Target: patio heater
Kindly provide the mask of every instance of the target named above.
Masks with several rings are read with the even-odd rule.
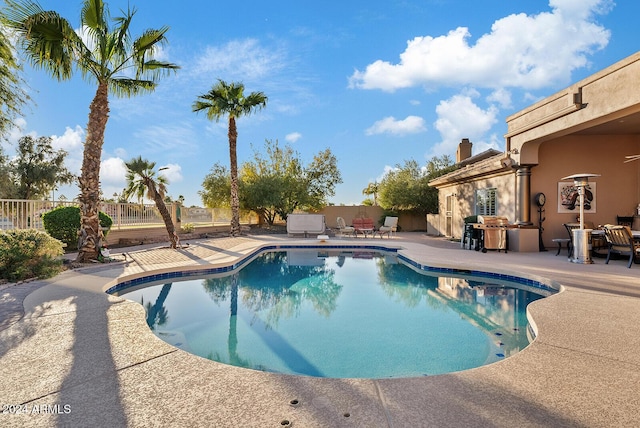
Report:
[[[597,177],[601,175],[597,174],[585,173],[580,173],[561,178],[564,180],[572,179],[576,188],[577,188],[579,197],[579,216],[580,228],[573,230],[573,258],[570,259],[571,262],[576,263],[589,264],[593,263],[590,252],[591,234],[592,229],[584,229],[584,201],[585,189],[588,185],[588,179],[591,177]]]

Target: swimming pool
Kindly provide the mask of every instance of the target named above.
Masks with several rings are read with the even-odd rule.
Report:
[[[143,305],[147,311],[147,322],[157,336],[186,351],[220,362],[248,368],[284,373],[337,378],[377,378],[431,375],[468,369],[498,361],[526,347],[530,340],[525,310],[527,304],[554,291],[542,285],[492,274],[426,268],[395,253],[364,249],[335,248],[331,249],[295,249],[261,252],[239,270],[214,274],[181,282],[164,276],[155,286],[142,283],[121,285],[118,293]]]

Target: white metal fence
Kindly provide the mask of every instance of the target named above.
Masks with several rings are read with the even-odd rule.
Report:
[[[33,229],[44,230],[42,219],[43,214],[55,208],[62,206],[78,206],[75,201],[49,201],[0,199],[0,230],[23,229]],[[135,228],[164,225],[162,217],[154,204],[115,203],[103,202],[100,210],[110,216],[113,220],[112,229]],[[209,226],[230,224],[231,210],[222,208],[185,207],[175,203],[169,203],[167,207],[175,225],[183,225],[190,223],[196,226]],[[242,212],[241,217],[241,224],[257,224],[257,216],[252,212]]]

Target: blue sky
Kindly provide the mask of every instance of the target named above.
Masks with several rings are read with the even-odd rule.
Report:
[[[204,178],[215,162],[228,165],[227,121],[209,122],[204,114],[193,114],[190,107],[198,96],[207,92],[218,79],[244,82],[247,91],[263,91],[269,98],[266,109],[238,120],[238,162],[253,159],[253,147],[261,149],[266,138],[290,144],[306,163],[327,146],[336,155],[343,179],[330,201],[336,204],[358,204],[366,197],[361,193],[370,181],[379,181],[388,170],[412,158],[424,165],[431,157],[446,154],[454,157],[460,138],[471,138],[475,154],[490,148],[503,149],[506,117],[549,95],[638,51],[640,42],[637,18],[640,14],[640,2],[600,0],[505,1],[501,0],[370,0],[314,2],[278,1],[213,2],[209,0],[190,0],[186,2],[130,0],[138,10],[134,20],[133,36],[139,35],[145,29],[169,25],[168,44],[156,57],[182,66],[177,74],[162,79],[155,93],[131,98],[110,98],[111,113],[105,136],[101,174],[102,192],[107,198],[125,187],[124,162],[139,155],[163,167],[170,182],[167,193],[175,198],[183,194],[187,205],[202,205],[198,193]],[[67,167],[79,175],[89,106],[97,87],[77,75],[70,81],[60,83],[26,65],[25,76],[35,103],[19,121],[9,140],[15,142],[22,135],[53,136],[55,147],[68,150]],[[41,0],[42,8],[55,10],[78,27],[81,1]],[[113,17],[128,5],[125,0],[107,1]],[[64,187],[57,192],[71,199],[79,193],[76,187]],[[3,142],[9,155],[14,150]]]

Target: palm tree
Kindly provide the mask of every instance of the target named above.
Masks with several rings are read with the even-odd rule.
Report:
[[[156,29],[149,29],[135,39],[131,37],[129,27],[137,10],[129,8],[122,16],[111,19],[108,8],[102,0],[83,0],[80,17],[80,29],[77,33],[69,22],[54,11],[46,11],[36,2],[28,0],[5,0],[6,6],[4,13],[7,25],[17,33],[21,44],[32,65],[48,72],[59,81],[71,79],[74,69],[78,69],[84,78],[97,84],[97,90],[90,105],[81,173],[79,180],[80,194],[78,198],[81,209],[80,243],[77,261],[96,260],[102,236],[98,215],[100,199],[100,162],[105,130],[109,115],[108,94],[127,97],[154,90],[160,76],[180,68],[175,64],[154,60],[154,53],[167,42],[165,34],[168,30],[166,26]]]
[[[22,108],[30,99],[25,89],[25,82],[21,76],[22,72],[22,68],[18,60],[15,55],[9,38],[3,26],[0,30],[0,136],[4,137],[13,125],[13,120],[22,114]]]
[[[209,92],[199,96],[192,106],[194,112],[205,110],[208,119],[218,121],[224,116],[228,115],[229,119],[228,132],[230,160],[230,167],[231,185],[230,198],[232,214],[230,235],[235,236],[240,235],[239,210],[238,179],[237,154],[236,152],[237,138],[236,118],[251,114],[254,110],[266,107],[267,97],[261,92],[253,92],[246,96],[244,94],[244,84],[232,82],[228,83],[219,79]]]
[[[128,198],[135,195],[140,202],[145,196],[154,201],[159,212],[165,224],[169,236],[171,248],[177,248],[177,237],[172,219],[164,201],[166,190],[167,180],[164,176],[156,175],[154,169],[156,165],[155,162],[149,162],[140,156],[125,163],[127,170],[126,178],[127,182],[127,186],[123,192],[124,196]],[[163,170],[162,167],[159,171]]]
[[[365,195],[373,195],[373,205],[377,207],[377,196],[379,192],[379,183],[375,182],[371,183],[370,181],[365,189],[361,192]]]

